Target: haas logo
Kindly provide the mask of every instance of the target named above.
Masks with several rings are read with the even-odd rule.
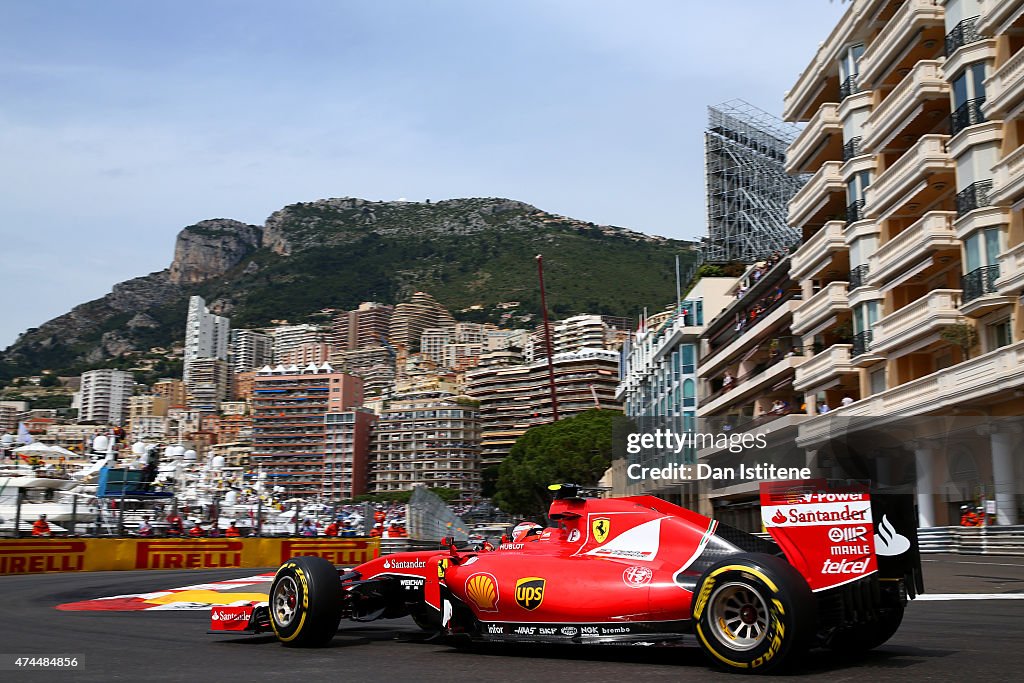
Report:
[[[882,556],[898,556],[910,549],[911,544],[908,538],[898,533],[893,526],[888,520],[886,515],[883,515],[882,521],[879,523],[877,531],[874,535],[876,554]]]

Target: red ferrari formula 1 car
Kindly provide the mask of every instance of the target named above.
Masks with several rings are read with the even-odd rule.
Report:
[[[560,485],[548,515],[557,526],[545,528],[533,542],[507,542],[492,552],[460,552],[452,546],[442,550],[390,554],[350,569],[338,569],[319,557],[294,557],[277,570],[267,605],[215,607],[212,613],[213,630],[255,633],[272,630],[285,646],[322,646],[333,638],[343,617],[358,621],[411,616],[419,626],[465,642],[496,642],[582,644],[665,644],[693,636],[712,662],[729,670],[764,673],[796,659],[809,647],[819,645],[847,651],[867,650],[886,641],[899,627],[907,600],[923,590],[910,496],[871,495],[865,486],[817,481],[762,484],[762,517],[772,541],[740,531],[655,497],[586,498],[576,485]]]

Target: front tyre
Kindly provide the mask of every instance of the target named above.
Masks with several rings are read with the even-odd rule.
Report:
[[[792,662],[806,650],[814,636],[815,624],[815,599],[807,583],[797,570],[782,559],[765,554],[751,553],[734,556],[713,565],[702,576],[695,594],[693,610],[697,639],[708,658],[718,666],[740,673],[764,673]]]
[[[331,563],[321,558],[312,556],[303,556],[291,559],[278,569],[270,589],[269,606],[272,628],[282,645],[294,647],[321,647],[330,642],[336,633],[341,616],[342,604],[341,584],[337,570]]]

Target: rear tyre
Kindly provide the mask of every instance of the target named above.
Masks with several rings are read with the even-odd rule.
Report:
[[[816,610],[814,597],[807,583],[797,570],[780,558],[758,553],[736,555],[717,563],[704,572],[694,596],[693,615],[698,642],[708,658],[716,665],[731,671],[745,673],[764,673],[792,663],[805,652],[814,635]]]
[[[318,557],[304,556],[291,559],[279,568],[270,589],[269,608],[272,628],[283,645],[293,647],[322,647],[331,641],[337,631],[342,609],[342,597],[341,584],[337,570],[330,562]]]
[[[879,610],[876,620],[866,623],[838,629],[828,638],[827,646],[834,651],[846,654],[854,654],[873,649],[887,642],[896,632],[901,624],[904,613],[904,605]]]

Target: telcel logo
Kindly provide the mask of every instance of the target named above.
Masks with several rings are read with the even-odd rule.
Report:
[[[821,573],[826,574],[859,574],[865,572],[868,565],[869,559],[851,561],[846,559],[842,559],[837,561],[825,558]]]

